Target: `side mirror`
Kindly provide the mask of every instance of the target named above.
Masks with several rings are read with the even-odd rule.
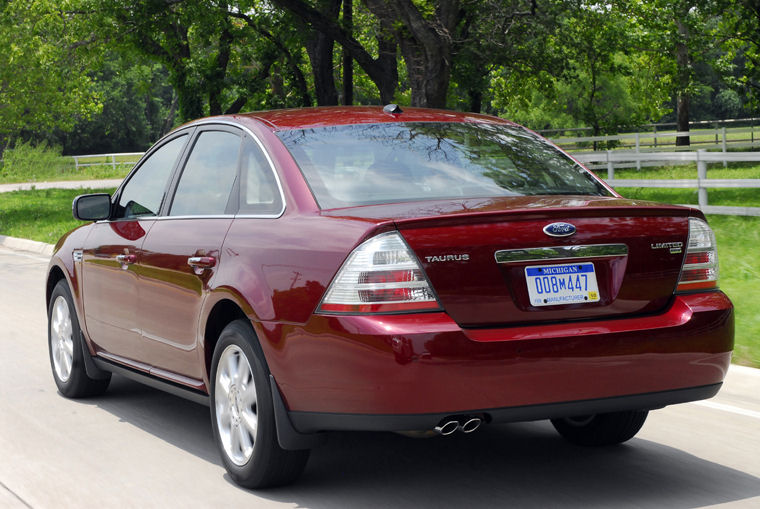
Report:
[[[109,194],[101,193],[96,194],[90,194],[77,196],[73,201],[72,208],[72,212],[75,219],[86,221],[95,221],[108,219],[110,215],[111,205],[111,198]]]

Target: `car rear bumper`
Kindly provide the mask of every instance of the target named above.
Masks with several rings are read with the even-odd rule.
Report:
[[[482,414],[494,421],[530,420],[638,408],[645,409],[710,397],[716,393],[727,371],[733,346],[733,310],[730,300],[720,291],[676,296],[667,311],[658,315],[602,321],[567,323],[497,329],[462,329],[444,313],[361,316],[315,316],[304,326],[264,323],[256,324],[267,340],[261,343],[296,429],[306,432],[327,429],[349,429],[406,430],[436,424],[442,417],[458,414]]]

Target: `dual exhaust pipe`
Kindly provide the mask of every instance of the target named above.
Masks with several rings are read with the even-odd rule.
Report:
[[[434,428],[434,431],[441,436],[447,436],[459,431],[466,434],[472,433],[479,428],[483,421],[481,417],[469,415],[462,416],[453,416],[445,418]]]

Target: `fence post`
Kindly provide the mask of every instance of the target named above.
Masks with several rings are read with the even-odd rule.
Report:
[[[111,156],[111,164],[113,169],[115,170],[116,168],[115,156],[113,153]]]
[[[727,151],[727,141],[726,128],[724,125],[722,128],[722,152],[725,154]],[[727,166],[727,160],[725,159],[724,158],[723,163],[724,168],[728,167]]]
[[[639,172],[641,169],[641,161],[639,157],[640,149],[640,135],[637,131],[635,139],[635,151],[637,156],[636,161],[636,167]]]
[[[658,147],[657,146],[657,128],[655,124],[653,127],[653,132],[654,148]]]
[[[608,181],[614,179],[614,167],[612,161],[610,160],[610,156],[611,150],[607,150],[606,152],[607,164],[607,175],[608,173],[607,179]]]
[[[79,164],[78,163],[78,156],[73,156],[73,157],[75,164],[75,171],[78,171]]]
[[[707,163],[700,158],[701,153],[706,151],[702,149],[697,151],[696,158],[697,156],[698,184],[698,200],[699,208],[702,209],[708,205],[707,188],[702,187],[702,181],[707,179]]]

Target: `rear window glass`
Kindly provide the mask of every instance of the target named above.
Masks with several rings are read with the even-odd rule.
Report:
[[[541,138],[521,128],[492,124],[419,122],[337,126],[283,131],[277,133],[299,165],[321,208],[325,209],[361,205],[435,199],[535,195],[611,195],[608,191],[587,171]]]

